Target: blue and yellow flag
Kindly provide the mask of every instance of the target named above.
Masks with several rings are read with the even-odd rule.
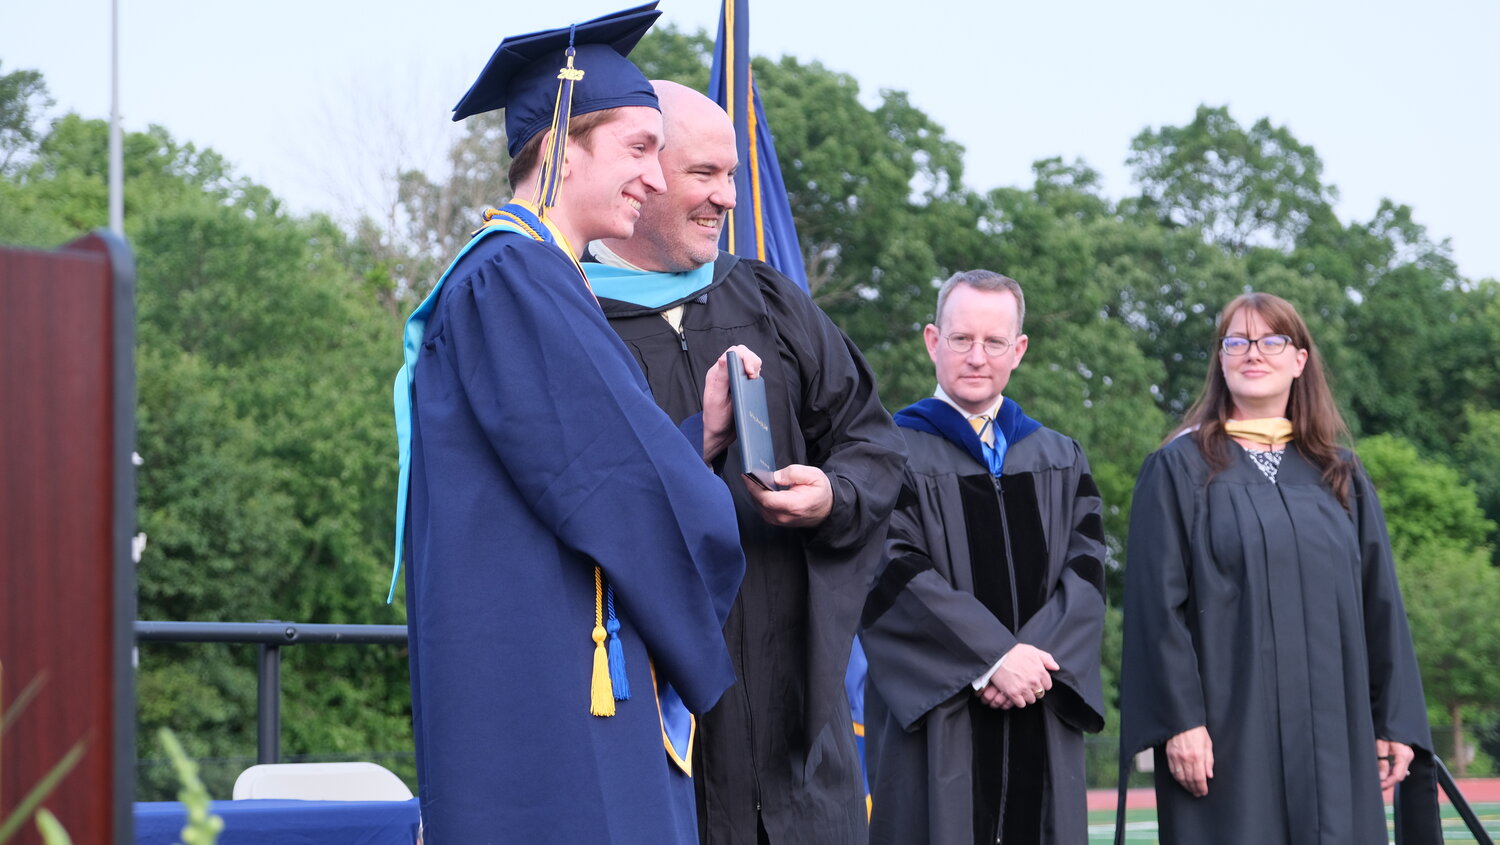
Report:
[[[721,248],[728,252],[765,261],[807,290],[808,282],[795,227],[772,138],[752,76],[749,42],[748,0],[724,0],[710,75],[709,94],[730,114],[735,128],[739,167],[736,177],[737,207],[728,213],[728,220],[721,239]]]
[[[728,212],[728,221],[721,238],[721,248],[734,254],[763,260],[806,290],[810,288],[769,125],[766,120],[752,75],[748,36],[749,29],[748,0],[724,0],[709,81],[709,93],[733,119],[739,166],[736,176],[737,207]],[[855,637],[845,683],[854,719],[853,727],[865,782],[867,815],[869,810],[869,787],[864,755],[863,693],[867,666],[861,645]]]

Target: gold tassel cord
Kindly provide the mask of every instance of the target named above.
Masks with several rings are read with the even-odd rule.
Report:
[[[609,718],[616,714],[614,690],[611,679],[607,645],[608,634],[604,624],[604,589],[601,568],[596,565],[594,574],[596,594],[595,609],[595,623],[591,634],[595,644],[590,696],[592,715]],[[486,208],[483,213],[484,222],[474,234],[494,226],[511,226],[538,241],[547,241],[543,234],[516,214],[502,209]],[[567,254],[587,287],[587,277],[572,250],[559,245],[560,249]],[[566,243],[561,234],[552,223],[539,218],[539,222],[560,242]],[[515,201],[515,206],[524,207],[524,202]]]
[[[542,168],[535,197],[539,217],[545,218],[547,210],[560,202],[563,181],[562,162],[565,155],[571,112],[571,103],[574,84],[583,78],[584,71],[574,66],[575,49],[570,45],[566,54],[566,65],[558,71],[559,84],[554,106],[551,134],[543,151]]]
[[[591,636],[595,644],[591,690],[591,715],[603,717],[615,716],[616,711],[615,700],[609,672],[608,659],[605,643],[607,636],[603,623],[603,605],[604,595],[601,569],[596,564],[595,569],[596,604],[595,625]]]

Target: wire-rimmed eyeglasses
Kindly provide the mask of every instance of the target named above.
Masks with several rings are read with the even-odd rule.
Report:
[[[1254,339],[1238,336],[1226,336],[1219,341],[1223,353],[1232,356],[1241,356],[1247,354],[1252,345],[1258,347],[1261,353],[1268,356],[1280,354],[1291,345],[1291,338],[1283,334],[1273,334]]]
[[[966,354],[972,349],[976,342],[975,338],[969,335],[956,333],[944,336],[949,349],[960,354]],[[991,357],[1000,357],[1007,353],[1013,345],[1012,341],[1004,338],[993,338],[982,341],[982,346],[986,354]]]

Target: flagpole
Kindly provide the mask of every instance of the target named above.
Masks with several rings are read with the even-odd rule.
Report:
[[[119,48],[118,25],[119,21],[118,0],[111,0],[111,113],[109,143],[109,225],[112,232],[120,238],[124,238],[123,221],[123,147],[119,108]]]
[[[738,206],[728,212],[720,247],[735,254],[765,261],[808,291],[808,282],[787,192],[776,156],[774,142],[763,111],[750,64],[748,0],[723,0],[718,34],[710,70],[710,93],[730,116],[734,126],[739,167],[735,177]]]

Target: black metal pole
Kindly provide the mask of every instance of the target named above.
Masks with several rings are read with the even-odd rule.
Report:
[[[317,643],[405,644],[407,640],[407,625],[313,624],[269,621],[252,623],[158,621],[137,620],[134,625],[136,640],[140,642],[183,642],[266,643],[280,645]]]
[[[258,707],[258,763],[279,763],[279,736],[280,716],[279,712],[280,690],[279,674],[280,664],[280,645],[261,643],[259,648]]]
[[[1438,782],[1465,823],[1479,845],[1494,845],[1494,841],[1489,835],[1458,788],[1451,774],[1441,759],[1434,754],[1433,759],[1436,766]]]
[[[1399,781],[1395,786],[1393,792],[1393,813],[1394,845],[1406,845],[1405,840],[1404,828],[1405,814],[1403,810],[1403,787]]]

